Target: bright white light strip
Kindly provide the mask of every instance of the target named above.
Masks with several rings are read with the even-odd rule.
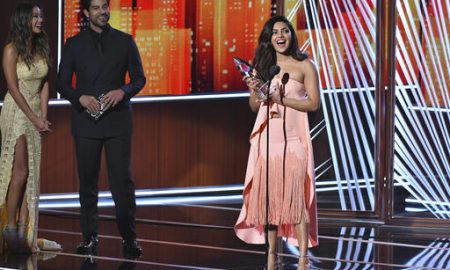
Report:
[[[433,31],[429,28],[430,24],[424,21],[429,21],[427,12],[421,12],[421,8],[417,7],[418,11],[418,15],[422,30],[421,33],[423,36],[427,47],[431,52],[432,66],[436,76],[437,74],[438,84],[443,85],[447,90],[445,83],[441,82],[443,76],[441,74],[438,70],[442,70],[441,69],[436,62],[435,59],[439,57],[435,44],[433,37],[429,38],[431,34],[427,33]],[[437,117],[438,121],[441,128],[444,132],[444,139],[447,143],[447,149],[450,149],[450,141],[449,143],[450,137],[447,128],[448,123],[444,121],[442,114],[438,112]],[[431,100],[433,107],[437,107],[438,98],[437,94],[439,87],[434,85],[431,79],[432,75],[427,68],[426,70],[427,78],[430,78],[431,92],[432,96]],[[445,98],[443,100],[447,107],[449,106]],[[422,0],[422,6],[425,7]],[[417,0],[416,1],[415,1],[418,6]],[[423,19],[425,15],[426,19]]]
[[[335,256],[336,265],[334,269],[337,270],[341,269],[343,268],[341,260],[339,258],[343,257],[342,256],[343,251],[345,242],[340,239],[339,239],[337,244],[337,248]],[[340,231],[340,235],[346,235],[346,232],[347,228],[346,227],[342,227]]]
[[[164,195],[179,195],[188,194],[205,193],[218,192],[243,191],[243,185],[230,185],[228,186],[217,186],[195,187],[178,188],[156,189],[140,189],[135,191],[135,196],[138,197],[163,196]],[[40,196],[40,201],[47,200],[75,199],[79,199],[78,193],[62,193],[58,194],[44,194]],[[105,191],[99,193],[99,198],[112,198],[111,192]]]
[[[325,123],[323,121],[322,119],[322,122],[315,126],[317,127],[314,128],[319,127],[321,128],[316,132],[314,133],[312,132],[316,130],[315,129],[310,132],[311,134],[311,140],[314,141],[317,137],[318,136],[319,136],[322,131],[326,129]]]
[[[355,253],[353,252],[354,248],[354,246],[353,248],[354,243],[347,243],[346,254],[345,252],[344,260],[350,260],[352,259],[352,255],[355,255],[356,251]],[[354,236],[355,234],[356,228],[351,226],[349,234],[350,235]],[[360,241],[359,243],[361,243]]]
[[[350,87],[349,78],[350,76],[354,78],[357,86],[360,90],[358,92],[363,110],[366,118],[363,120],[359,113],[359,109],[352,93],[348,93],[351,105],[346,104],[349,114],[350,129],[352,132],[360,166],[365,180],[369,179],[369,174],[373,176],[375,168],[374,166],[373,149],[370,149],[368,140],[372,138],[372,143],[375,139],[374,118],[375,118],[374,105],[370,112],[367,106],[365,98],[361,90],[360,83],[357,73],[361,75],[361,80],[366,87],[368,86],[368,82],[363,73],[362,68],[348,32],[344,30],[339,32],[344,34],[343,40],[344,50],[346,53],[351,70],[351,74],[347,74],[344,69],[345,78],[347,87]],[[355,29],[358,21],[355,17],[356,11],[351,12],[348,8],[344,13],[335,2],[331,2],[332,9],[335,17],[338,17],[337,22],[340,29],[345,28],[345,21],[342,15],[343,13],[350,14],[349,19],[352,28]],[[374,197],[372,189],[367,189],[368,198],[372,210],[374,210]],[[362,121],[369,125],[369,133],[371,137],[368,137],[364,129]],[[358,31],[354,30],[356,36],[360,47],[364,47],[364,44],[360,40]],[[344,66],[344,58],[338,50],[341,67]],[[372,96],[370,96],[368,102],[374,104],[374,100]],[[366,63],[370,68],[374,69],[372,62]],[[352,168],[353,176],[356,176],[355,168]],[[366,160],[369,166],[369,171],[366,167]],[[352,110],[356,117],[353,118]],[[364,38],[368,43],[368,37]],[[375,77],[373,77],[371,81],[375,81]],[[344,7],[348,7],[347,6],[344,1]],[[361,150],[361,145],[364,149],[364,151]],[[369,187],[368,181],[367,183],[366,187]],[[348,95],[344,94],[344,98]],[[352,159],[355,159],[352,154]],[[354,164],[354,161],[349,164]],[[359,137],[357,132],[357,131],[359,131]],[[354,18],[356,22],[353,21]]]
[[[427,29],[430,33],[429,35],[427,31],[423,31],[426,42],[429,47],[431,42],[431,61],[434,71],[438,81],[436,86],[431,92],[433,95],[432,101],[434,107],[438,102],[438,92],[440,92],[443,100],[445,107],[450,108],[448,98],[446,98],[446,93],[449,92],[446,84],[443,80],[444,78],[440,61],[439,53],[438,53],[434,36],[432,34],[430,23],[428,23],[421,27],[428,27]],[[450,149],[450,136],[448,130],[447,131],[449,121],[445,121],[445,115],[442,114],[442,112],[437,112],[437,117],[440,128],[443,131],[444,135],[443,137],[446,144],[446,149]],[[427,21],[429,21],[428,13],[424,11],[424,15]],[[422,20],[422,15],[418,17]],[[424,6],[424,2],[422,1],[422,5]]]
[[[319,79],[320,89],[330,90],[330,78],[329,74],[331,73],[330,66],[328,60],[326,51],[327,45],[326,47],[322,34],[315,30],[316,39],[314,39],[311,34],[312,33],[311,29],[322,29],[319,18],[315,1],[309,0],[309,5],[305,5],[305,13],[311,41],[312,50],[314,58],[321,63],[323,67],[322,72],[324,73],[325,87],[321,85],[323,80]],[[326,123],[328,140],[329,142],[335,176],[338,181],[338,192],[342,211],[343,210],[347,210],[347,204],[341,184],[341,175],[335,148],[333,146],[335,145],[334,141],[335,141],[331,128],[330,119],[327,102],[325,102],[325,96],[322,90],[320,93],[322,102],[324,117]],[[314,26],[311,25],[309,13],[313,14],[312,18],[313,20]],[[335,111],[333,102],[330,102],[331,110]],[[352,209],[354,205],[354,200],[350,200]],[[333,119],[335,125],[337,124],[335,119]],[[315,41],[316,41],[317,39],[317,50]],[[311,7],[310,11],[307,10]]]
[[[413,110],[423,111],[438,112],[445,112],[449,113],[450,112],[450,108],[443,108],[425,107],[413,106],[409,106],[408,109]]]
[[[429,248],[425,248],[418,254],[409,260],[405,265],[416,266],[424,266],[435,269],[448,269],[448,265],[446,266],[443,264],[448,261],[448,257],[450,256],[450,253],[445,250],[450,245],[447,243],[438,242],[434,242],[429,245]],[[445,239],[442,240],[445,241]]]
[[[364,261],[369,261],[369,259],[374,253],[373,254],[374,245],[372,243],[367,245],[366,253],[364,259]],[[369,237],[370,239],[374,239],[375,237],[375,229],[371,227]],[[368,264],[365,268],[367,269],[369,268]],[[366,269],[362,269],[364,270]]]
[[[404,47],[403,42],[401,38],[402,37],[398,35],[398,43],[400,46],[403,51],[404,49]],[[399,6],[399,11],[400,17],[401,19],[403,14],[404,14],[401,6]],[[405,74],[407,77],[408,83],[410,83],[409,75],[406,71]],[[400,65],[402,65],[402,59],[403,58],[399,57],[398,58]],[[414,130],[416,130],[420,132],[424,129],[420,128],[414,128]],[[411,76],[412,74],[415,78],[417,81],[417,79],[415,76],[414,72],[411,72]],[[402,99],[400,95],[398,99],[401,103],[402,101]],[[404,123],[404,121],[400,121],[402,120],[398,121],[399,124]],[[410,61],[407,62],[409,67],[411,66]],[[413,117],[415,118],[409,118],[413,120],[418,118],[417,117]],[[420,186],[419,184],[415,184],[417,189],[417,186],[421,187]],[[396,116],[401,118],[401,115],[399,114]],[[412,124],[415,124],[415,121],[411,121]],[[423,194],[424,193],[419,191],[419,194]],[[409,35],[410,32],[408,30],[407,34]],[[414,50],[413,52],[416,54],[416,53]],[[403,104],[402,107],[405,107]],[[419,123],[418,123],[419,125],[421,124]],[[406,128],[408,128],[407,125]],[[425,136],[426,135],[422,136],[425,137]],[[424,142],[427,143],[427,141]]]
[[[436,201],[449,200],[448,195],[449,186],[445,179],[449,172],[448,153],[448,144],[449,138],[443,114],[444,110],[435,110],[436,89],[431,78],[431,74],[423,61],[416,62],[423,83],[432,95],[432,108],[426,106],[421,91],[411,92],[415,102],[411,102],[409,93],[402,91],[397,91],[397,99],[407,118],[404,119],[398,108],[396,112],[396,154],[408,163],[403,165],[399,158],[395,160],[394,169],[404,176],[410,175],[408,182],[408,186],[404,186],[425,208],[439,218],[450,218],[448,205],[425,203]],[[412,52],[415,59],[422,59],[424,52],[419,36],[420,34],[415,27],[415,18],[419,18],[426,44],[430,48],[429,52],[432,59],[432,68],[436,74],[442,74],[442,62],[433,60],[439,56],[434,46],[435,41],[430,28],[427,28],[425,21],[429,20],[428,14],[422,14],[423,1],[422,6],[416,1],[416,8],[418,15],[414,16],[409,5],[405,2],[406,14],[402,4],[398,1],[397,8],[399,17],[403,24],[410,48],[406,49],[401,35],[397,33],[397,45],[401,54],[397,52],[397,59],[408,83],[413,83],[409,75],[413,76],[414,83],[418,85],[418,79],[408,54]],[[436,127],[430,113],[434,111],[438,121],[438,126]],[[438,130],[442,132],[446,146],[443,146],[439,140],[440,136]],[[415,160],[431,160],[431,164],[416,163]],[[423,119],[426,129],[421,124],[421,118],[417,117],[415,111],[419,112]],[[403,186],[407,181],[396,179]],[[414,132],[421,142],[415,142]],[[402,85],[397,73],[397,84]],[[440,167],[439,160],[444,167]],[[413,125],[411,131],[409,125]],[[426,156],[421,149],[425,150]],[[438,81],[438,85],[443,83]],[[447,89],[445,85],[442,89]],[[435,174],[439,175],[438,179]]]
[[[371,35],[374,39],[376,36],[376,31],[375,27],[369,27],[370,26],[375,26],[376,21],[376,17],[374,13],[368,3],[368,1],[356,1],[356,3],[361,13],[361,17],[364,19],[365,23],[368,28]],[[349,3],[353,5],[351,2]],[[371,51],[373,50],[368,50]]]
[[[339,189],[336,187],[329,187],[325,188],[316,188],[316,192],[318,193],[334,191],[336,191]],[[369,187],[368,187],[364,184],[362,185],[358,185],[359,188],[374,188],[374,185],[369,185]],[[341,186],[342,190],[349,190],[349,189],[346,182]],[[357,187],[354,185],[350,185],[350,189],[353,190]]]
[[[353,92],[360,92],[362,88],[337,88],[332,90],[326,89],[321,90],[324,91],[325,94],[344,93]],[[375,91],[375,87],[366,87],[368,88],[364,88],[364,90],[368,91],[373,92]]]
[[[323,129],[321,128],[325,126],[325,120],[320,121],[315,127],[313,127],[310,131],[311,134],[318,133],[316,134],[320,133],[320,130]],[[317,129],[318,129],[320,128],[320,129],[318,132]]]
[[[316,166],[315,169],[316,172],[322,169],[322,167],[326,166],[327,164],[331,162],[331,158],[328,159],[320,164],[321,165]]]
[[[292,21],[293,17],[294,17],[301,6],[303,2],[302,0],[298,0],[295,4],[294,6],[288,15],[287,18],[290,21]]]
[[[441,149],[440,143],[437,141],[439,136],[438,136],[429,112],[421,110],[420,112],[422,117],[424,117],[425,123],[424,123],[427,127],[431,127],[432,132],[433,130],[433,135],[429,136],[425,135],[425,128],[422,127],[422,123],[418,120],[419,118],[414,111],[407,111],[405,112],[409,120],[408,122],[402,121],[398,121],[399,124],[404,125],[408,129],[406,123],[410,123],[413,129],[421,139],[421,144],[425,144],[427,149],[429,154],[432,155],[431,160],[435,162],[437,160],[433,152],[428,149],[432,149],[428,137],[431,137],[431,141],[435,144],[437,149]],[[398,62],[404,73],[409,85],[411,83],[410,72],[415,84],[418,83],[418,79],[415,73],[410,58],[404,58],[408,67],[406,70],[402,54],[398,54],[397,57]],[[412,102],[410,101],[408,92],[398,91],[397,93],[397,101],[400,102],[400,108],[404,108],[411,107]],[[399,34],[398,36],[398,46],[400,46],[400,50],[404,55],[408,55],[403,40]],[[416,102],[420,97],[420,103],[425,104],[419,90],[418,92],[412,92]],[[445,154],[440,156],[444,160],[444,164],[448,164]],[[398,75],[396,77],[397,84],[402,85]],[[402,18],[403,11],[400,5],[399,13]],[[402,117],[396,109],[396,115],[399,119]],[[412,137],[408,134],[405,138],[409,141]],[[414,145],[420,145],[415,143],[409,144]],[[415,55],[419,53],[414,51],[413,51]]]
[[[334,260],[336,264],[333,269],[337,270],[342,269],[371,269],[372,265],[366,265],[363,267],[358,263],[360,256],[363,255],[363,262],[370,262],[374,260],[370,258],[373,257],[373,248],[374,244],[372,241],[363,239],[366,234],[366,228],[361,228],[351,227],[349,233],[347,233],[348,228],[342,227],[339,235],[347,235],[355,241],[349,241],[342,237],[332,239],[337,241],[337,248]],[[356,262],[353,267],[349,264],[342,265],[342,261],[352,261]],[[374,228],[370,228],[369,238],[373,238],[375,234],[374,233]],[[329,237],[319,237],[327,239]]]
[[[146,103],[157,102],[178,101],[201,100],[229,99],[236,98],[240,98],[249,97],[249,91],[234,93],[227,93],[195,94],[184,95],[164,96],[151,96],[133,97],[131,100],[132,103]],[[66,105],[70,105],[70,102],[64,99],[53,99],[49,101],[49,105],[57,106]]]
[[[318,173],[316,171],[316,180],[318,179],[329,170],[333,168],[332,164],[331,166],[330,164],[329,166],[325,168],[322,172]]]
[[[412,212],[416,213],[423,212],[429,212],[429,209],[423,208],[409,207],[405,207],[405,211],[408,212]]]
[[[355,47],[357,46],[349,46],[349,47],[353,56],[349,58],[349,63],[351,64],[352,72],[355,79],[355,82],[359,90],[359,95],[361,99],[361,103],[366,116],[367,121],[369,121],[369,127],[373,140],[375,139],[374,123],[375,115],[375,98],[367,90],[369,87],[369,79],[374,85],[376,80],[375,63],[375,52],[370,44],[370,40],[360,22],[354,7],[350,0],[347,3],[349,7],[345,4],[346,11],[345,13],[349,15],[350,22],[355,33],[354,35],[357,40],[357,44],[364,61],[364,64],[360,63]],[[363,17],[371,35],[372,40],[376,40],[375,33],[375,22],[368,21],[368,18]],[[367,79],[361,66],[366,66],[369,75]],[[349,45],[351,40],[348,31],[343,31],[346,35]],[[345,20],[341,17],[340,15],[341,20],[345,25]],[[368,103],[370,110],[367,109],[366,103]],[[356,65],[358,73],[354,72]],[[366,1],[357,1],[361,3]],[[360,86],[362,81],[363,86]],[[359,78],[361,76],[361,82]],[[361,91],[365,89],[367,91]],[[367,100],[363,97],[367,97]]]
[[[330,180],[326,181],[316,181],[316,186],[326,186],[330,185],[335,186],[337,185],[337,180]],[[356,182],[362,183],[366,183],[367,182],[366,179],[359,179],[355,180],[353,179],[349,181],[351,182],[349,183],[354,184]],[[372,178],[367,180],[371,183],[375,182],[374,181],[374,178]]]
[[[419,18],[421,22],[421,27],[425,29],[425,31],[422,31],[423,35],[424,35],[428,50],[431,51],[431,57],[432,61],[431,61],[438,83],[437,89],[442,90],[438,92],[440,92],[443,98],[444,104],[447,107],[449,107],[449,103],[447,95],[448,91],[449,92],[446,84],[444,80],[445,77],[444,74],[436,43],[431,26],[430,20],[428,12],[419,12]],[[421,3],[423,10],[427,10],[426,4],[423,0],[419,3]],[[437,94],[438,91],[433,92],[434,98],[438,101]],[[425,21],[428,22],[430,23],[425,23]]]
[[[446,66],[443,68],[447,71],[447,75],[450,79],[450,52],[449,35],[446,28],[446,22],[444,21],[445,17],[443,15],[441,1],[432,1],[431,5],[433,9],[433,13],[435,14],[435,21],[438,30],[440,41],[442,45],[442,51],[444,55],[444,59]],[[449,93],[446,83],[444,82],[444,86],[447,91],[443,91],[443,95],[444,101],[449,100],[447,103],[447,107],[449,107],[448,104],[450,102]],[[437,10],[435,3],[438,2],[439,13]],[[441,58],[437,57],[440,62]],[[442,79],[444,81],[444,75]],[[441,67],[442,69],[442,64]]]
[[[376,54],[372,47],[371,42],[369,39],[369,35],[367,35],[366,31],[362,25],[355,9],[351,1],[344,1],[345,12],[341,12],[349,15],[349,20],[356,37],[358,46],[361,50],[361,54],[369,73],[369,77],[372,82],[375,82],[376,78],[375,66],[375,62]],[[369,18],[362,16],[370,34],[370,37],[374,42],[376,39],[375,21],[370,21]],[[363,80],[363,82],[368,80],[361,71],[360,75]],[[374,98],[369,97],[369,103],[374,111],[374,100],[371,104],[370,100]],[[359,62],[358,57],[354,55],[353,58]],[[355,48],[352,45],[351,49],[355,52]],[[341,14],[341,21],[344,22]],[[357,68],[361,69],[360,64]],[[343,32],[348,35],[347,31]],[[366,2],[364,1],[357,1],[360,2]]]
[[[442,7],[441,1],[439,1],[438,4],[439,13],[436,12],[435,14],[439,14],[440,15],[435,17],[439,20],[443,30],[439,29],[441,38],[443,45],[444,58],[446,62],[446,67],[448,74],[449,78],[450,76],[450,40],[449,42],[450,36],[446,25],[444,13]],[[435,3],[437,2],[432,2],[434,9],[435,7]],[[450,9],[450,6],[447,2],[447,8]],[[444,38],[441,37],[443,36]]]
[[[353,179],[357,178],[356,168],[354,163],[354,159],[351,147],[350,136],[348,135],[346,127],[341,123],[349,123],[351,127],[350,130],[356,140],[358,134],[355,134],[354,120],[353,119],[352,108],[349,103],[348,96],[347,94],[342,95],[345,108],[341,107],[338,97],[335,95],[334,101],[337,109],[332,115],[340,120],[336,120],[341,124],[335,127],[336,131],[339,129],[343,136],[339,138],[338,143],[341,154],[341,160],[343,167],[345,176],[345,180]],[[339,49],[339,44],[335,32],[329,29],[334,29],[331,17],[327,8],[327,4],[324,0],[320,0],[319,3],[325,16],[323,18],[326,26],[325,30],[328,36],[330,42],[331,56],[335,66],[344,66],[344,59]],[[357,183],[354,191],[350,188],[349,190],[350,200],[354,200],[353,204],[356,206],[351,210],[366,210],[364,199],[360,188]],[[348,87],[349,85],[349,77],[345,69],[341,72],[341,68],[336,68],[337,77],[340,85]],[[348,121],[344,117],[342,111],[344,108],[347,113]],[[353,196],[352,192],[356,192],[357,201]],[[334,2],[330,2],[333,8]],[[349,183],[348,187],[352,187]],[[345,41],[343,43],[345,47]]]
[[[204,203],[215,202],[213,203],[232,201],[242,200],[242,195],[233,195],[229,196],[205,196],[193,197],[159,198],[136,198],[136,205],[140,206],[159,205],[168,205],[188,203],[190,204],[199,203]],[[39,202],[39,209],[50,209],[73,208],[79,208],[80,206],[79,201],[74,201],[70,202],[62,202],[64,203],[56,202]],[[114,202],[111,198],[107,200],[102,200],[98,202],[98,207],[114,207]]]
[[[403,177],[397,177],[397,173],[402,176],[410,174],[406,168],[405,168],[404,164],[398,161],[394,161],[394,181],[395,181],[403,186],[402,187],[406,189],[411,195],[417,198],[421,198],[423,197],[427,200],[431,200],[427,193],[425,192],[417,180],[414,179],[416,178],[406,179]],[[433,213],[439,209],[435,209],[437,208],[432,209],[429,205],[424,205],[428,210],[428,211]],[[439,217],[443,218],[442,216]]]
[[[415,163],[411,160],[411,156],[407,152],[407,150],[402,142],[396,142],[396,155],[404,159],[405,161],[405,165],[400,159],[396,159],[394,165],[395,163],[396,169],[400,175],[416,175],[421,177],[411,177],[407,182],[411,184],[411,188],[410,187],[406,188],[411,192],[412,188],[416,191],[410,193],[417,198],[417,196],[426,200],[432,200],[437,197],[433,189],[425,178],[421,174]],[[435,211],[440,209],[432,205]]]
[[[308,40],[305,40],[304,44],[300,47],[300,51],[306,51],[309,47],[311,44],[311,43],[310,39],[306,39]]]
[[[429,185],[429,181],[427,181],[425,177],[420,170],[421,166],[438,189],[440,193],[444,198],[447,196],[446,193],[440,186],[439,180],[434,176],[433,171],[428,162],[415,162],[407,148],[407,145],[420,145],[419,141],[416,141],[413,136],[409,136],[413,131],[409,130],[408,125],[407,127],[406,122],[401,114],[397,114],[398,124],[396,125],[397,129],[397,134],[404,138],[405,138],[406,142],[399,140],[396,141],[396,145],[398,150],[398,155],[403,159],[408,161],[408,165],[414,173],[414,175],[419,175],[424,180],[423,183],[426,187],[424,192],[433,190],[432,186]],[[426,158],[420,149],[416,147],[414,154],[417,160],[426,160]],[[432,159],[431,163],[437,166],[433,151],[428,151],[428,157],[430,154]],[[397,95],[398,100],[402,99],[402,95]],[[410,121],[415,121],[415,119],[410,119]],[[426,148],[429,150],[430,148]]]
[[[444,201],[433,201],[423,200],[407,198],[406,200],[405,198],[405,202],[410,203],[428,204],[441,205],[450,206],[450,202],[448,201],[442,202]]]

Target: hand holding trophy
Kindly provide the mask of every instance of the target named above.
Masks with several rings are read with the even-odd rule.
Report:
[[[269,81],[264,82],[264,81],[253,68],[250,64],[243,60],[237,57],[236,56],[233,60],[236,67],[244,77],[245,80],[251,80],[254,82],[247,82],[255,86],[250,88],[255,94],[259,101],[263,101],[267,100],[267,95],[269,92],[269,97],[273,93],[274,89],[269,89]]]
[[[99,104],[100,108],[98,111],[94,112],[92,112],[88,109],[86,109],[86,111],[91,118],[92,120],[97,121],[106,111],[107,110],[106,105],[104,101],[105,94],[104,93],[97,97],[97,100]]]

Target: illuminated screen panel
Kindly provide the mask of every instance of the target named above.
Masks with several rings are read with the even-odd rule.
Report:
[[[232,57],[238,57],[251,61],[257,43],[257,39],[265,21],[270,17],[271,7],[271,1],[263,0],[254,1],[249,0],[110,0],[111,17],[110,23],[113,27],[130,34],[134,37],[142,58],[144,70],[147,78],[146,87],[138,94],[142,96],[155,95],[176,95],[194,93],[228,92],[244,90],[246,88],[233,64]],[[88,25],[81,14],[80,0],[64,0],[63,5],[64,20],[63,31],[63,40],[75,35]]]

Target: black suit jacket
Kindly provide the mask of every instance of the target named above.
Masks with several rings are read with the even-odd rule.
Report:
[[[91,30],[86,30],[67,40],[62,52],[62,56],[57,79],[58,91],[64,97],[72,103],[72,135],[93,138],[100,138],[132,134],[132,119],[130,98],[137,94],[145,85],[145,78],[139,53],[132,36],[108,26],[107,32],[103,41],[104,47],[102,56],[97,49]],[[120,88],[125,92],[124,100],[112,108],[96,122],[88,117],[86,112],[79,102],[80,95],[89,95],[96,96]],[[75,90],[72,86],[72,77],[74,73],[76,78]],[[130,78],[130,84],[125,83],[127,70]]]

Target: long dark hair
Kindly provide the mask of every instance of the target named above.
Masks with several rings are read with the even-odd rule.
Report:
[[[269,76],[269,71],[270,67],[276,65],[276,52],[273,46],[271,41],[273,30],[274,25],[278,22],[282,22],[286,24],[289,29],[291,33],[292,41],[286,53],[290,55],[295,59],[301,61],[307,58],[309,56],[305,53],[301,52],[298,46],[298,39],[293,27],[289,20],[283,16],[274,16],[269,19],[265,24],[260,34],[258,41],[258,47],[256,48],[255,55],[253,61],[255,68],[265,81]]]
[[[36,7],[40,8],[39,5],[26,2],[23,2],[18,5],[13,12],[10,21],[10,28],[8,38],[8,43],[11,43],[17,50],[19,58],[26,63],[29,68],[32,65],[34,56],[38,55],[44,59],[50,65],[50,53],[48,37],[45,31],[43,30],[38,34],[33,33],[32,26],[33,8]]]

